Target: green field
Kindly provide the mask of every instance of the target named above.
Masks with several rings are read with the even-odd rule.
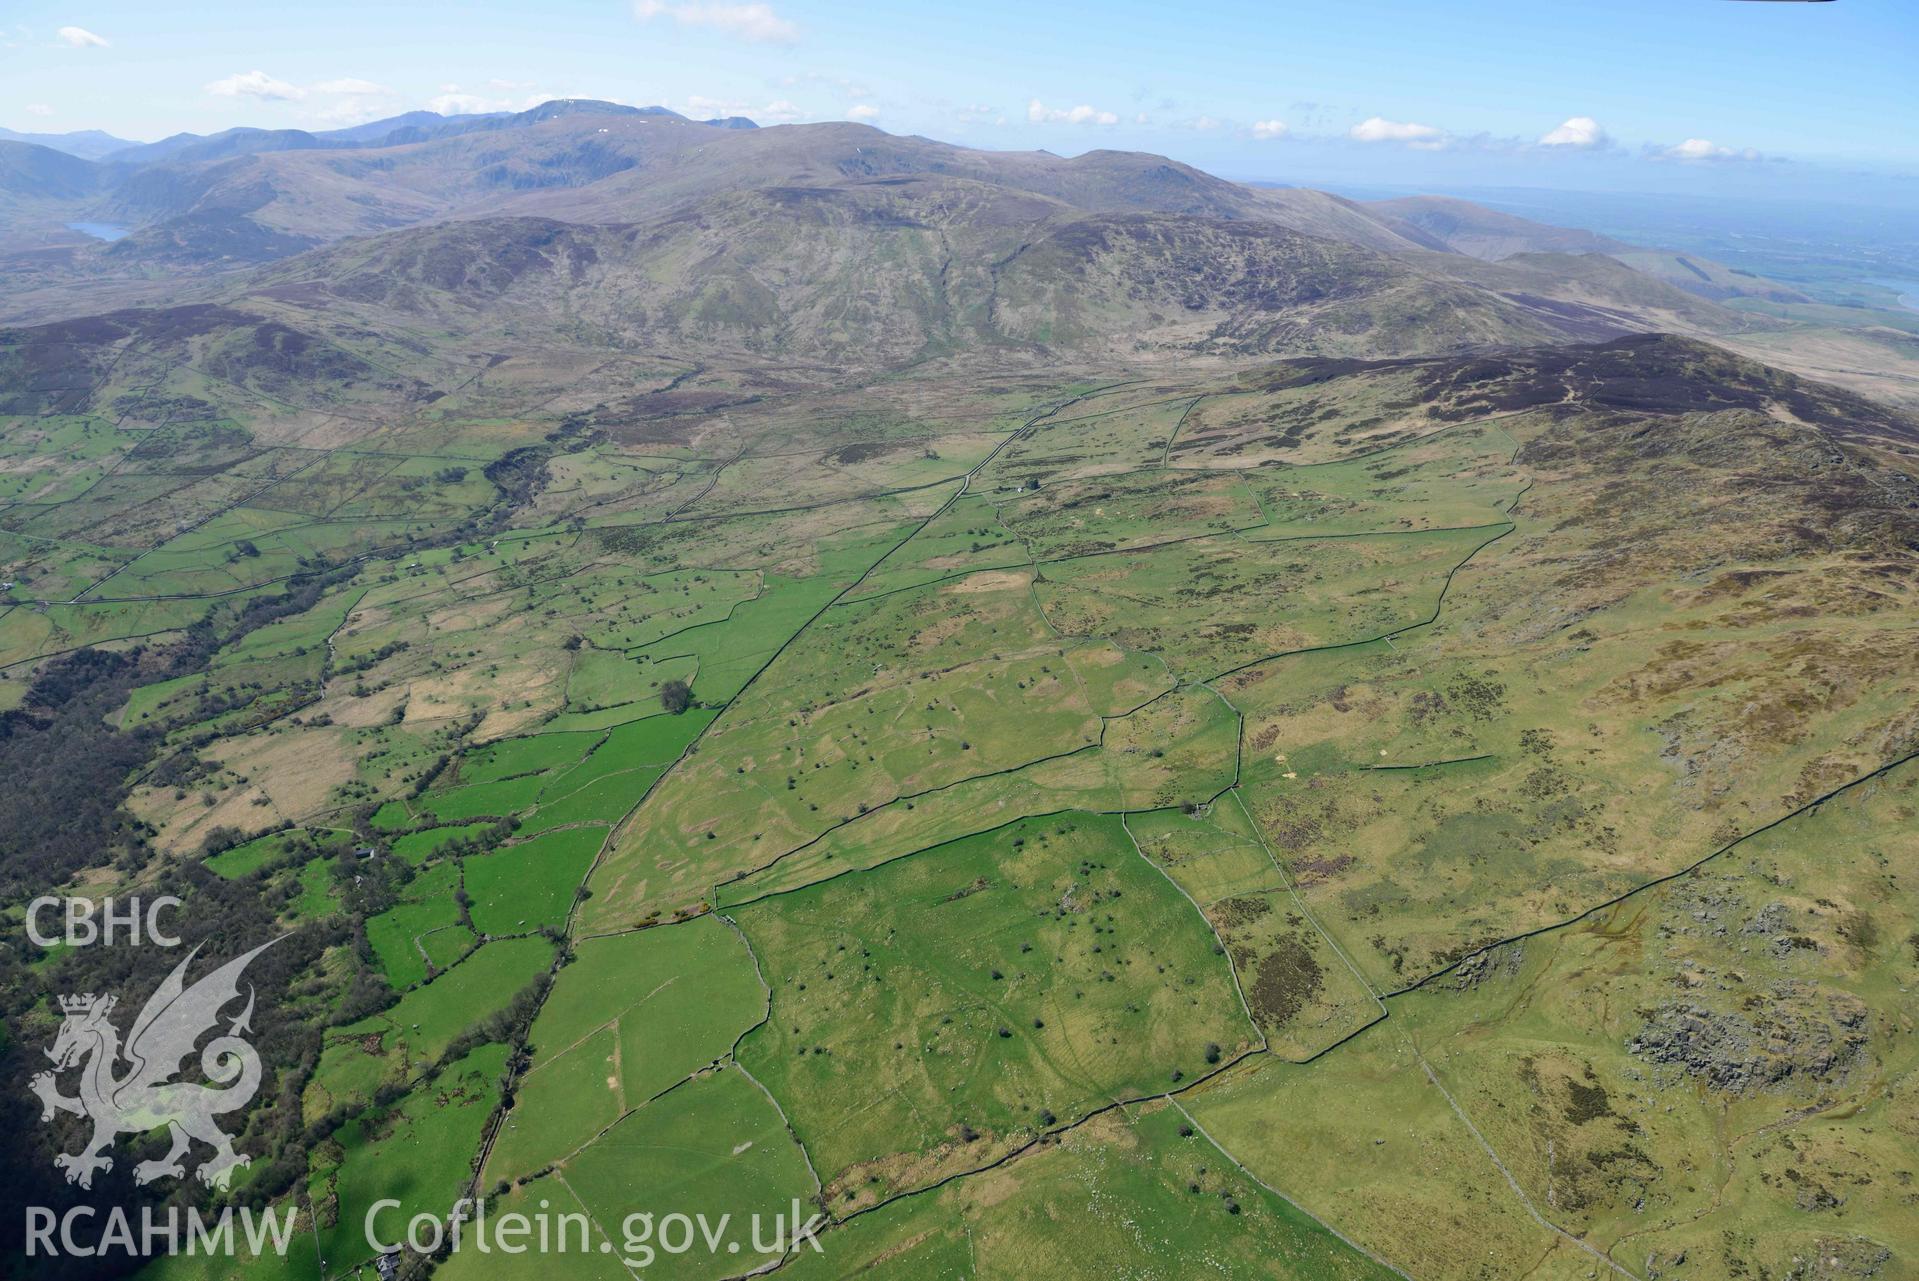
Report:
[[[1192,1129],[1175,1107],[1161,1105],[1103,1116],[1071,1133],[1059,1145],[1036,1151],[993,1173],[948,1185],[935,1194],[865,1215],[827,1238],[823,1255],[802,1251],[791,1269],[799,1277],[846,1276],[883,1268],[885,1275],[914,1278],[1098,1275],[1255,1275],[1295,1281],[1389,1277],[1396,1274],[1359,1253],[1290,1203],[1231,1166],[1231,1159]]]
[[[321,1256],[330,1274],[369,1256],[366,1228],[369,1214],[382,1199],[401,1203],[376,1212],[373,1222],[382,1241],[401,1241],[409,1218],[421,1212],[444,1214],[460,1194],[469,1175],[473,1153],[497,1099],[506,1057],[505,1046],[489,1044],[446,1066],[435,1079],[390,1108],[343,1125],[317,1153],[307,1188]]]
[[[553,954],[550,945],[538,938],[490,942],[425,985],[417,987],[384,1012],[335,1030],[321,1055],[304,1103],[311,1116],[369,1100],[384,1085],[403,1084],[434,1064],[456,1039],[476,1028],[546,970]]]
[[[1020,823],[842,878],[734,909],[772,987],[772,1015],[740,1046],[740,1059],[782,1099],[824,1178],[835,1209],[852,1208],[985,1164],[1112,1100],[1150,1095],[1203,1075],[1257,1043],[1224,960],[1215,954],[1213,936],[1189,902],[1140,860],[1116,819],[1075,814]]]
[[[529,1036],[534,1059],[521,1084],[521,1104],[507,1119],[487,1172],[496,1177],[521,1176],[577,1149],[619,1118],[728,1054],[739,1037],[764,1017],[766,995],[745,944],[735,932],[710,915],[678,925],[580,942],[575,961],[563,969]]]
[[[598,1224],[624,1224],[633,1213],[732,1216],[743,1222],[757,1215],[770,1222],[797,1202],[807,1206],[819,1188],[769,1096],[736,1065],[698,1077],[633,1112],[562,1164],[563,1178]],[[650,1269],[655,1261],[666,1276],[729,1277],[777,1258],[777,1252],[754,1252],[749,1234],[739,1252],[654,1257],[640,1250],[621,1254]]]
[[[557,929],[564,925],[576,891],[605,835],[599,827],[585,827],[554,831],[463,861],[464,886],[473,903],[472,916],[475,929],[487,935],[509,935],[542,928]]]

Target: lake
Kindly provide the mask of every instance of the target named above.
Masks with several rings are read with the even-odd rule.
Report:
[[[1909,310],[1919,311],[1919,281],[1909,279],[1887,278],[1877,278],[1872,283],[1897,291],[1899,304]]]
[[[98,239],[111,242],[121,239],[129,234],[128,228],[111,224],[95,222],[76,221],[65,224],[68,228]]]

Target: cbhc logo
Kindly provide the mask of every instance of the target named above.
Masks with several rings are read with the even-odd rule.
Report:
[[[179,947],[181,939],[162,930],[159,917],[163,910],[180,907],[182,900],[169,895],[144,901],[138,896],[119,902],[109,895],[96,904],[88,899],[41,896],[28,905],[26,924],[28,937],[37,947],[48,948],[57,946],[84,947],[98,943],[110,945],[118,941],[136,945],[145,941],[164,947]],[[61,933],[47,934],[40,923],[50,909],[60,909]]]

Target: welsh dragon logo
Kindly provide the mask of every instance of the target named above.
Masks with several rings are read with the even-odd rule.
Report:
[[[218,1028],[221,1010],[239,997],[240,978],[247,965],[277,938],[240,956],[187,986],[184,977],[198,947],[176,966],[142,1008],[124,1042],[109,1016],[117,1002],[114,996],[78,995],[59,998],[64,1019],[48,1055],[55,1067],[32,1078],[31,1089],[41,1099],[43,1122],[62,1112],[89,1118],[95,1129],[80,1152],[54,1158],[69,1182],[89,1189],[95,1172],[112,1169],[112,1158],[104,1154],[121,1134],[143,1134],[167,1126],[173,1146],[163,1159],[139,1162],[134,1171],[138,1184],[185,1175],[183,1160],[195,1140],[215,1150],[195,1171],[202,1183],[225,1189],[234,1169],[250,1164],[251,1158],[238,1153],[214,1118],[246,1107],[262,1081],[259,1055],[246,1040],[255,1001],[249,984],[244,1007],[225,1032],[208,1042],[200,1054],[201,1071],[221,1088],[173,1080],[203,1035]],[[80,1068],[79,1097],[60,1094],[57,1074]]]

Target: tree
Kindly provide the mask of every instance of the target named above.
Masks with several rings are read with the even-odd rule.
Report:
[[[691,689],[684,680],[673,679],[665,682],[660,689],[660,702],[666,712],[676,715],[683,713],[693,704]]]

